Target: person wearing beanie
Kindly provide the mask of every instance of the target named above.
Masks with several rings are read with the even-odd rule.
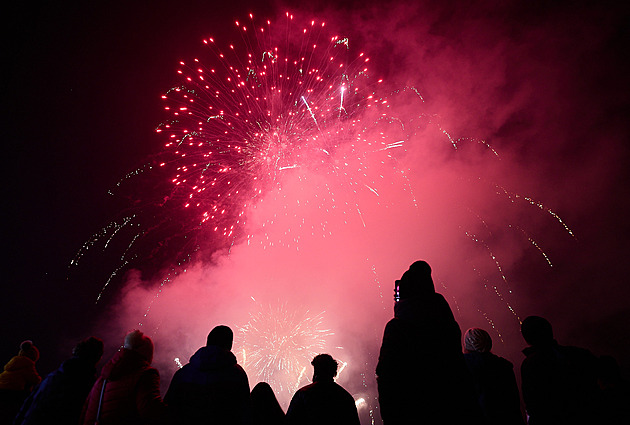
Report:
[[[596,401],[599,389],[597,382],[597,358],[589,351],[583,348],[559,345],[554,338],[551,324],[544,318],[537,316],[528,316],[521,324],[521,334],[529,346],[522,352],[526,356],[521,365],[521,386],[529,425],[578,425],[595,423],[598,414]]]
[[[102,356],[103,352],[103,341],[94,337],[89,337],[76,344],[72,351],[72,357],[64,361],[58,369],[49,374],[45,378],[34,390],[25,401],[14,421],[14,425],[30,425],[58,423],[74,424],[78,423],[83,404],[96,379],[96,365]]]
[[[321,424],[334,425],[360,425],[360,422],[355,401],[351,394],[333,380],[337,374],[338,363],[328,354],[318,354],[311,362],[314,368],[313,382],[299,389],[294,395],[288,408],[286,417],[289,425],[317,425]]]
[[[166,422],[166,408],[160,394],[160,383],[159,372],[151,366],[154,347],[151,339],[138,330],[134,330],[125,336],[124,343],[120,349],[103,368],[101,374],[92,387],[84,404],[79,423],[84,425],[133,424],[160,424]]]
[[[250,389],[247,376],[231,351],[233,339],[233,332],[229,327],[221,325],[212,329],[207,338],[206,346],[198,349],[190,359],[189,363],[185,365],[174,374],[165,397],[165,401],[169,407],[173,423],[180,424],[196,424],[200,423],[241,425],[252,423],[252,417],[250,397]]]
[[[39,358],[39,351],[29,339],[21,343],[17,356],[13,357],[4,367],[4,371],[0,375],[0,425],[7,424],[11,424],[15,416],[18,412],[22,404],[34,386],[42,380],[34,366]]]
[[[385,328],[376,371],[380,412],[384,425],[415,424],[449,425],[456,423],[476,424],[481,422],[482,415],[477,405],[472,380],[466,367],[461,348],[461,331],[447,302],[441,294],[436,293],[429,264],[424,261],[415,261],[395,284],[394,318],[389,321]]]
[[[520,407],[520,397],[512,363],[503,358],[491,353],[492,341],[490,336],[485,330],[478,328],[469,328],[464,335],[464,356],[468,369],[473,377],[479,405],[485,418],[485,423],[489,425],[525,425]]]

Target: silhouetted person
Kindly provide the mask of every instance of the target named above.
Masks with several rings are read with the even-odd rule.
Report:
[[[598,360],[597,374],[600,391],[599,403],[600,421],[599,423],[607,425],[625,425],[630,424],[630,384],[622,378],[619,366],[615,359],[610,356],[601,356]]]
[[[461,332],[449,306],[443,296],[435,292],[430,266],[425,261],[416,261],[395,284],[394,318],[386,324],[376,372],[381,416],[385,425],[478,423],[481,419],[481,413],[477,405],[472,380],[465,364],[461,346]]]
[[[471,373],[477,394],[477,399],[485,419],[485,423],[489,425],[525,425],[520,408],[520,397],[512,363],[503,358],[491,353],[492,341],[490,336],[485,330],[478,328],[472,328],[467,330],[464,336],[464,356],[468,369]]]
[[[270,385],[265,382],[260,382],[251,390],[251,396],[253,423],[257,425],[283,425],[287,423],[284,411],[282,409]]]
[[[101,374],[90,391],[84,406],[80,422],[85,425],[134,424],[154,424],[163,423],[166,411],[160,395],[159,371],[151,366],[154,350],[153,341],[137,329],[126,335],[123,346],[103,368]]]
[[[233,332],[229,327],[221,325],[212,329],[207,338],[207,345],[201,348],[190,358],[190,362],[177,371],[173,377],[165,397],[165,402],[169,405],[174,422],[184,424],[251,424],[251,414],[250,390],[247,376],[231,351],[233,339]]]
[[[18,355],[13,357],[4,367],[4,371],[0,375],[0,425],[11,424],[24,401],[31,391],[33,387],[41,381],[41,378],[37,372],[35,364],[39,358],[39,352],[30,339],[21,343]]]
[[[553,338],[552,326],[546,319],[536,316],[529,316],[523,322],[521,328],[522,335],[529,346],[522,351],[526,356],[521,366],[522,392],[530,425],[539,425],[592,424],[595,417],[595,403],[597,392],[596,369],[596,357],[587,350],[580,348],[559,345]]]
[[[72,357],[63,362],[59,368],[47,375],[43,381],[38,385],[25,401],[14,422],[15,425],[60,424],[78,424],[84,402],[96,379],[96,365],[103,355],[103,341],[97,338],[90,337],[79,342],[72,350]]]
[[[320,354],[315,357],[311,363],[314,368],[313,383],[299,389],[292,398],[287,413],[287,417],[289,425],[360,425],[358,414],[354,398],[341,386],[334,382],[334,378],[337,374],[338,363],[328,354]]]

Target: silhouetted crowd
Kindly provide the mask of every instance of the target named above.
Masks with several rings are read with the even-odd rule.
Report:
[[[558,344],[554,338],[551,324],[543,317],[531,316],[522,321],[521,333],[528,346],[523,351],[525,357],[521,366],[521,392],[518,387],[512,363],[492,353],[492,339],[484,329],[470,328],[465,332],[462,345],[461,332],[450,307],[442,295],[435,292],[430,266],[425,261],[416,261],[395,284],[394,317],[386,325],[376,370],[380,414],[385,425],[412,424],[446,425],[459,424],[509,425],[630,424],[630,386],[623,380],[616,360],[606,355],[598,358],[586,349]],[[174,374],[164,398],[160,394],[160,374],[152,365],[154,347],[151,339],[137,329],[127,334],[119,351],[97,372],[96,366],[103,355],[103,341],[93,336],[81,341],[72,349],[72,356],[42,380],[35,367],[40,353],[31,341],[23,341],[17,355],[8,362],[0,376],[0,424],[32,425],[39,424],[121,425],[132,424],[311,425],[360,425],[355,399],[335,381],[339,364],[327,353],[313,357],[313,382],[296,391],[285,414],[269,384],[261,381],[251,391],[247,375],[232,352],[233,331],[221,324],[210,331],[205,345],[197,350],[186,364]],[[525,416],[521,410],[521,393],[524,402]]]

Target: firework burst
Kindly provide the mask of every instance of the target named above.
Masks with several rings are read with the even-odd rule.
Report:
[[[138,196],[131,196],[131,205],[124,215],[105,227],[86,243],[71,264],[76,266],[85,252],[102,240],[105,248],[118,240],[122,251],[103,288],[130,268],[148,260],[153,268],[162,271],[164,264],[172,268],[161,276],[160,288],[180,274],[180,266],[198,252],[213,253],[245,240],[266,246],[293,245],[298,249],[305,235],[330,235],[338,226],[337,219],[343,225],[354,218],[360,227],[367,227],[362,206],[366,198],[371,206],[385,204],[387,192],[403,193],[407,206],[417,211],[421,209],[415,194],[423,189],[408,176],[424,172],[419,164],[404,159],[409,147],[423,145],[427,127],[453,152],[461,152],[464,144],[480,145],[495,160],[499,154],[483,140],[457,139],[441,127],[438,117],[420,112],[423,98],[413,86],[381,94],[380,79],[371,76],[368,56],[352,50],[348,38],[331,33],[323,22],[313,21],[300,27],[289,13],[278,31],[269,21],[258,24],[251,14],[247,24],[235,22],[241,42],[223,45],[212,38],[204,39],[205,56],[178,64],[179,83],[161,96],[168,119],[155,129],[165,142],[163,151],[148,165],[128,174],[119,184],[119,192],[126,182],[144,177],[152,184]],[[454,223],[463,237],[477,245],[501,277],[497,285],[482,279],[503,302],[503,293],[511,291],[501,260],[474,225]],[[572,232],[556,213],[532,198],[515,194],[491,182],[483,182],[475,177],[473,185],[490,187],[498,197],[510,203],[521,202],[551,214],[572,237]],[[548,265],[552,263],[540,243],[520,226],[509,224],[504,230],[517,233],[542,254]],[[485,219],[462,199],[456,207],[468,210],[486,228]],[[305,208],[322,210],[317,214],[307,214]]]
[[[340,164],[333,159],[337,150],[361,140],[362,112],[379,102],[371,88],[376,83],[369,77],[367,65],[369,59],[363,53],[353,54],[348,47],[348,40],[337,35],[326,35],[325,24],[313,21],[305,28],[291,26],[293,17],[287,13],[286,35],[277,43],[271,23],[258,27],[250,14],[250,25],[236,24],[242,36],[243,46],[230,45],[223,50],[212,37],[204,40],[219,66],[215,69],[196,59],[189,64],[181,62],[178,72],[184,81],[183,85],[171,89],[162,97],[172,118],[157,129],[167,139],[165,159],[160,165],[171,170],[173,188],[168,198],[194,211],[196,226],[206,226],[231,242],[242,236],[247,220],[247,213],[271,191],[281,189],[282,176],[293,173],[303,178],[306,170],[324,174],[339,174]]]
[[[249,314],[249,321],[238,329],[238,343],[241,347],[238,351],[243,365],[248,374],[255,382],[264,381],[268,383],[287,398],[291,396],[305,379],[311,361],[315,355],[326,352],[330,349],[329,340],[334,333],[324,325],[324,312],[313,315],[306,309],[289,309],[285,303],[275,305],[259,306],[258,310]]]

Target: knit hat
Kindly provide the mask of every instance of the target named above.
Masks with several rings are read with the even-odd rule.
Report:
[[[31,340],[25,340],[20,345],[20,349],[18,355],[20,356],[24,356],[29,358],[35,362],[39,359],[39,352],[37,348],[33,344]]]
[[[150,363],[152,362],[154,346],[152,340],[148,337],[144,335],[140,330],[134,330],[126,335],[124,342],[124,348],[134,351],[141,355],[143,357]]]
[[[478,328],[471,328],[466,331],[464,338],[464,348],[465,352],[478,352],[483,353],[490,352],[492,345],[492,340],[489,334],[485,330]]]

